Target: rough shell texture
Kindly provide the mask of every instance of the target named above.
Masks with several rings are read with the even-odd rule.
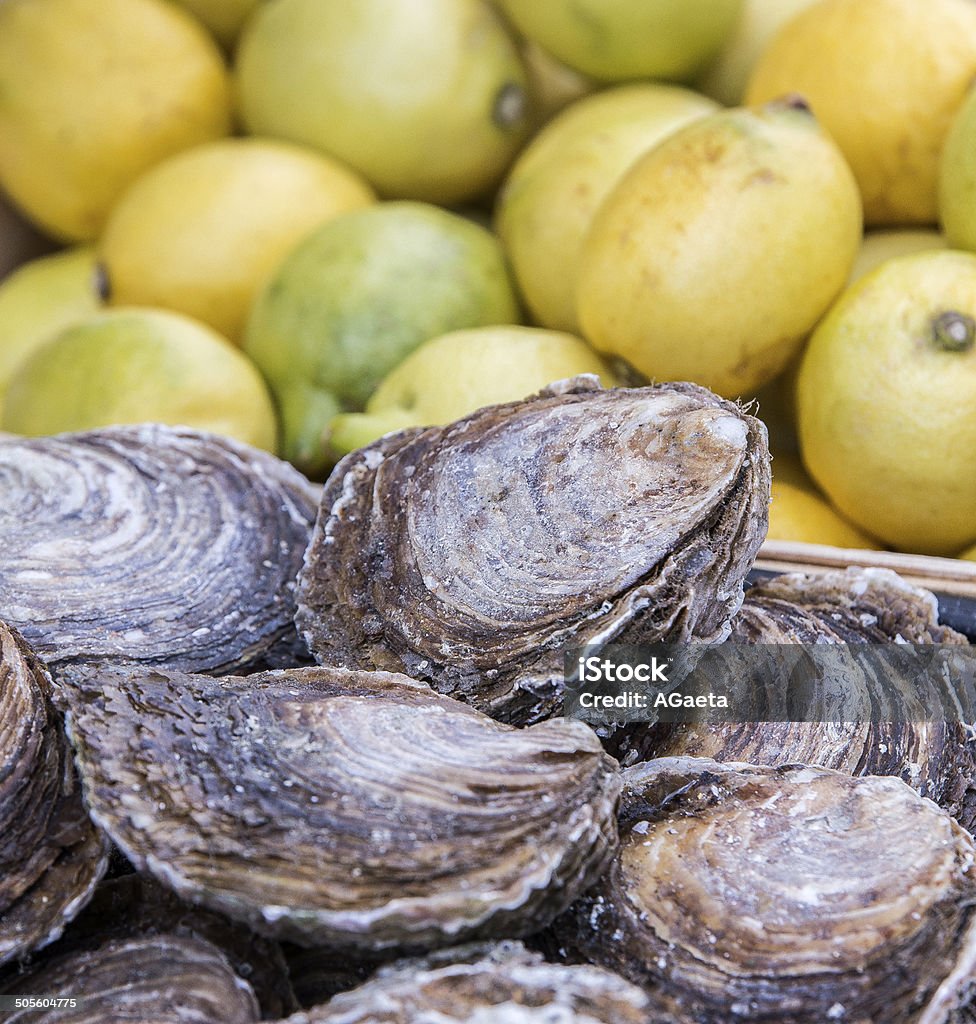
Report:
[[[927,692],[914,677],[902,693],[899,707],[891,709],[890,720],[846,722],[763,721],[770,709],[786,702],[790,671],[786,668],[775,676],[776,694],[755,688],[755,721],[711,724],[659,724],[619,730],[607,747],[625,763],[665,756],[692,756],[770,765],[793,763],[815,764],[859,775],[895,775],[942,806],[970,831],[976,826],[976,808],[974,744],[969,728],[957,721],[927,720],[941,695]],[[938,623],[938,603],[931,593],[908,583],[889,569],[852,569],[840,572],[785,574],[748,590],[729,637],[729,678],[744,678],[749,671],[747,644],[774,645],[771,656],[784,644],[892,643],[966,645],[966,637]],[[862,693],[864,706],[883,707],[898,699],[893,680],[880,661],[875,674],[868,659],[853,665],[844,683],[850,692]],[[833,686],[838,680],[823,680]]]
[[[289,1018],[288,1024],[416,1024],[427,1021],[438,1024],[600,1024],[669,1024],[662,1015],[647,1016],[647,998],[641,990],[610,972],[595,967],[549,964],[517,943],[504,941],[496,946],[454,949],[418,961],[404,961],[380,970],[377,976],[359,987],[339,995],[321,1008]]]
[[[544,925],[598,877],[615,849],[619,772],[586,725],[561,719],[516,731],[402,676],[312,668],[219,679],[137,668],[70,666],[65,673],[68,723],[91,812],[139,870],[148,870],[181,895],[251,924],[258,931],[304,944],[368,950],[433,948],[474,937],[523,935]]]
[[[403,671],[504,720],[522,723],[548,716],[560,704],[564,648],[609,642],[722,640],[742,597],[742,583],[766,530],[770,463],[763,424],[705,390],[687,383],[605,391],[589,378],[574,378],[524,401],[485,408],[451,425],[390,435],[342,460],[328,480],[299,588],[299,626],[318,661],[351,667]]]
[[[260,1019],[258,1006],[249,985],[235,974],[225,956],[215,947],[201,939],[158,934],[150,938],[111,941],[90,952],[76,952],[46,963],[35,972],[23,975],[4,989],[9,994],[76,997],[77,1007],[16,1011],[4,1018],[7,1024],[166,1024],[250,1024]]]
[[[974,922],[976,848],[970,836],[937,807],[895,778],[855,778],[823,768],[729,766],[705,759],[665,758],[625,770],[621,853],[600,883],[555,924],[554,931],[564,952],[608,966],[647,988],[653,1003],[685,1022],[717,1024],[736,1018],[802,1024],[842,1021],[933,1024],[944,1021],[967,997],[976,961]]]
[[[0,965],[56,940],[66,923],[82,909],[107,867],[109,846],[87,817],[59,714],[51,703],[51,678],[20,635],[0,622]]]
[[[0,615],[19,628],[52,667],[74,658],[119,657],[196,671],[224,671],[264,657],[277,643],[294,644],[294,587],[315,514],[317,490],[285,462],[236,442],[182,428],[147,425],[109,428],[54,437],[1,439],[0,447]]]

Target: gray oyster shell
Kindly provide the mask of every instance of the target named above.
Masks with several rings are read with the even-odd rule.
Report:
[[[51,702],[52,684],[48,673],[20,635],[0,621],[0,965],[55,941],[67,923],[84,907],[108,866],[108,843],[87,816],[60,716]]]
[[[769,496],[769,458],[763,424],[705,389],[687,383],[602,391],[593,378],[575,378],[521,402],[487,407],[451,425],[390,435],[340,461],[327,483],[299,587],[298,625],[318,661],[350,667],[406,672],[505,721],[525,724],[560,710],[564,649],[611,642],[722,641],[742,598],[742,583],[765,534]]]
[[[663,758],[624,770],[620,854],[601,881],[552,926],[561,955],[602,964],[645,987],[654,1005],[684,1024],[725,1024],[732,1019],[818,1024],[830,1021],[942,1024],[969,1002],[976,961],[976,848],[971,837],[948,815],[896,778],[851,776],[820,767],[725,765],[708,759]]]
[[[52,667],[75,658],[119,657],[197,671],[226,671],[265,657],[277,644],[294,645],[294,585],[314,519],[317,490],[294,469],[268,454],[224,438],[173,426],[112,427],[50,438],[0,438],[0,616],[18,628]]]
[[[352,951],[423,950],[477,938],[526,934],[545,925],[598,877],[616,848],[617,767],[585,724],[558,720],[517,731],[405,677],[316,667],[219,678],[134,667],[72,665],[62,675],[68,726],[91,813],[139,871],[149,872],[186,899],[223,912],[269,936]]]

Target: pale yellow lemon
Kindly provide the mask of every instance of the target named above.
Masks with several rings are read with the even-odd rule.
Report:
[[[915,229],[876,229],[865,233],[849,277],[849,285],[887,260],[896,257],[924,251],[945,250],[948,246],[948,241],[945,235],[933,228],[919,228]]]
[[[775,475],[774,467],[769,514],[768,540],[794,541],[848,548],[876,550],[881,546],[865,533],[849,523],[842,517],[820,496],[803,487]]]

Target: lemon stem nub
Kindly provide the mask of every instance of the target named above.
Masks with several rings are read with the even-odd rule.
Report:
[[[492,111],[492,119],[495,125],[504,130],[514,128],[522,122],[526,114],[526,92],[518,83],[508,82],[496,94]]]
[[[946,311],[934,318],[932,322],[934,344],[947,351],[960,352],[972,348],[976,339],[976,321],[971,317],[955,311]]]

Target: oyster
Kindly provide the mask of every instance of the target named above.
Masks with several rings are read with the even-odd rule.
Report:
[[[488,407],[448,426],[392,434],[341,460],[327,483],[299,587],[298,625],[318,661],[350,667],[405,672],[502,720],[525,724],[560,709],[564,648],[608,643],[723,639],[742,598],[742,583],[765,532],[769,490],[769,462],[764,426],[737,407],[690,383],[602,391],[593,379],[577,377],[520,402]]]
[[[0,622],[0,965],[56,940],[66,923],[82,909],[108,865],[108,844],[88,819],[60,718],[52,704],[50,676],[19,634]]]
[[[971,837],[949,816],[896,778],[856,778],[824,768],[728,766],[707,759],[665,758],[624,770],[620,853],[602,880],[553,925],[553,933],[563,954],[605,965],[646,988],[653,1006],[688,1024],[726,1024],[731,1019],[807,1024],[833,1021],[934,1024],[948,1020],[969,998],[976,961],[976,848]]]
[[[53,437],[3,439],[0,444],[0,615],[19,628],[51,666],[76,658],[121,657],[192,670],[226,671],[266,656],[277,643],[294,643],[294,586],[314,517],[317,492],[297,471],[268,454],[227,439],[182,428],[144,425],[108,428]]]
[[[111,941],[90,952],[77,952],[45,963],[41,968],[21,976],[2,988],[5,994],[75,999],[76,1006],[17,1010],[5,1018],[6,1024],[109,1024],[131,1022],[150,1024],[250,1024],[260,1019],[257,1003],[249,985],[235,974],[221,951],[203,939],[165,935]]]
[[[91,813],[135,865],[192,901],[224,912],[265,934],[307,944],[366,951],[426,949],[475,937],[524,934],[542,927],[597,878],[616,848],[617,767],[585,724],[558,720],[517,731],[405,677],[316,667],[219,678],[140,667],[71,665],[62,673],[71,736]]]
[[[444,951],[421,960],[405,961],[381,969],[375,978],[354,989],[334,997],[327,1005],[289,1018],[287,1024],[413,1024],[424,1020],[443,1024],[497,1021],[506,1024],[668,1024],[667,1017],[647,1015],[647,997],[637,988],[610,972],[595,967],[550,964],[515,942],[503,942],[494,946],[468,947]]]

